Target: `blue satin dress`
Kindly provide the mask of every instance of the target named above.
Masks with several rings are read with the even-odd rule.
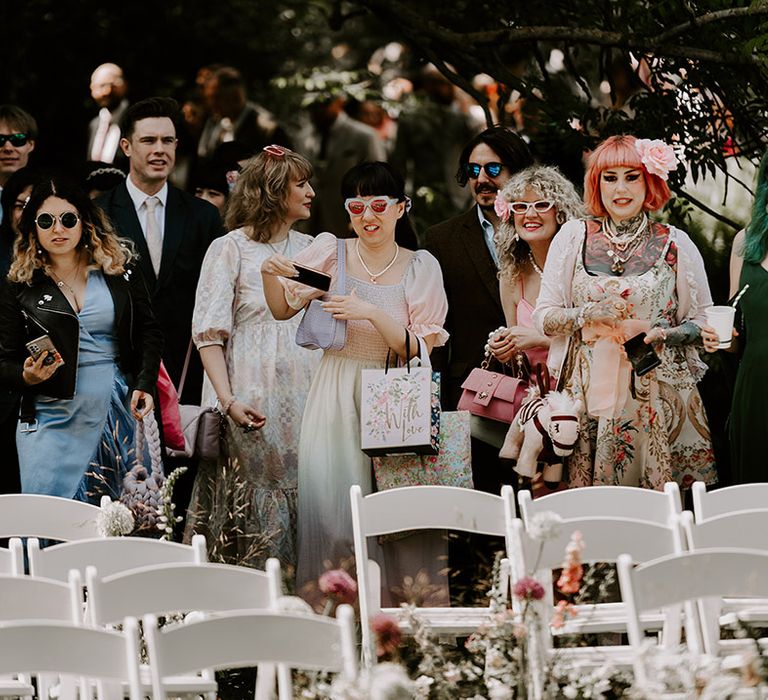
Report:
[[[58,399],[38,395],[36,402],[37,431],[31,432],[16,432],[23,492],[59,496],[98,504],[103,494],[115,499],[119,496],[124,475],[135,464],[134,445],[134,420],[128,409],[128,387],[117,365],[117,342],[113,299],[101,271],[91,271],[88,276],[84,306],[77,315],[80,325],[80,337],[75,396],[71,399]]]

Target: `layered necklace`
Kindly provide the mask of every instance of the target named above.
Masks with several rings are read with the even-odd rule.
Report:
[[[533,255],[532,251],[529,250],[528,255],[531,264],[536,273],[541,277],[543,274],[543,269],[537,264]]]
[[[51,270],[51,274],[52,274],[58,287],[63,290],[65,287],[72,294],[74,307],[79,311],[76,291],[71,285]],[[82,258],[78,263],[72,278],[73,281],[77,280],[79,276],[82,263]]]
[[[649,229],[649,220],[644,212],[637,216],[622,222],[615,226],[609,216],[603,219],[601,230],[609,245],[607,252],[612,261],[611,270],[615,275],[622,275],[624,271],[624,265],[635,252],[641,242],[645,239],[645,235]],[[630,230],[635,226],[634,230]]]
[[[362,257],[360,250],[360,240],[357,238],[355,248],[358,259],[368,275],[371,283],[377,284],[377,278],[381,276],[389,270],[395,263],[399,254],[399,246],[395,242],[395,254],[391,260],[382,270],[377,273],[373,273],[368,267]]]

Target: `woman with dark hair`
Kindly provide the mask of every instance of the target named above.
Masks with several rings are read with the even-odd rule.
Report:
[[[448,307],[439,266],[430,252],[402,249],[396,241],[398,231],[406,234],[410,229],[403,178],[385,162],[359,164],[346,173],[342,182],[342,196],[356,237],[345,241],[346,283],[345,294],[334,293],[338,281],[337,238],[331,233],[320,233],[310,246],[292,259],[279,253],[265,260],[261,268],[268,305],[276,319],[289,319],[322,293],[290,280],[296,273],[293,261],[332,275],[331,291],[321,306],[336,319],[347,321],[346,345],[340,350],[325,350],[310,390],[303,419],[299,451],[299,552],[298,585],[315,579],[325,570],[324,562],[331,561],[335,566],[353,554],[349,487],[358,483],[366,495],[372,491],[370,458],[361,451],[360,423],[361,369],[383,367],[389,350],[405,359],[407,332],[413,355],[419,338],[428,351],[447,340],[447,333],[442,329]]]
[[[22,392],[21,416],[17,435],[22,491],[70,498],[98,503],[102,495],[118,496],[123,475],[133,461],[134,419],[141,420],[152,410],[163,335],[153,316],[146,287],[137,270],[130,266],[132,255],[126,243],[118,238],[99,209],[79,186],[54,176],[35,185],[21,215],[15,253],[0,302],[0,385]],[[31,340],[43,347],[46,335],[54,347],[31,356],[24,345]]]
[[[590,154],[585,175],[584,199],[591,217],[566,222],[550,246],[533,320],[539,331],[550,337],[549,367],[565,388],[585,406],[575,450],[567,465],[570,487],[606,484],[660,489],[672,479],[687,489],[695,479],[711,483],[717,480],[709,429],[697,385],[706,368],[697,349],[715,345],[717,336],[706,324],[705,309],[712,301],[701,255],[688,235],[672,226],[652,221],[647,214],[663,207],[670,198],[667,176],[679,163],[670,145],[626,135],[608,137]],[[636,354],[622,344],[634,337]],[[650,353],[652,345],[659,359]]]
[[[226,223],[230,233],[212,242],[202,265],[192,323],[192,335],[204,365],[203,405],[216,405],[227,418],[225,455],[218,462],[201,462],[194,484],[187,520],[186,539],[196,533],[205,534],[210,548],[229,562],[263,568],[268,557],[278,557],[287,572],[296,566],[296,530],[298,447],[302,413],[318,356],[294,344],[298,319],[290,323],[277,323],[267,308],[260,271],[263,262],[273,254],[294,257],[310,245],[314,239],[291,228],[295,222],[309,218],[314,192],[309,181],[312,171],[307,159],[281,146],[269,146],[246,164],[238,179],[228,205]]]
[[[768,383],[765,358],[768,347],[767,323],[768,313],[768,152],[763,157],[758,174],[756,191],[750,223],[735,236],[732,246],[730,266],[730,294],[732,298],[749,284],[748,288],[739,301],[738,306],[743,318],[742,335],[731,344],[735,351],[737,342],[743,352],[736,377],[730,417],[731,468],[733,484],[768,481],[768,476],[759,439],[768,430],[768,402],[765,389]]]

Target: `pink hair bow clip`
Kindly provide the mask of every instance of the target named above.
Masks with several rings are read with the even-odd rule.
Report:
[[[286,149],[282,146],[275,144],[264,146],[263,151],[268,154],[278,158],[283,158],[286,153]]]
[[[676,169],[680,162],[672,146],[661,140],[637,139],[635,146],[638,154],[648,173],[655,175],[666,181],[668,177],[669,172]]]
[[[510,217],[510,213],[509,204],[503,196],[501,192],[498,192],[494,204],[494,208],[495,212],[500,219],[504,221],[508,221]]]

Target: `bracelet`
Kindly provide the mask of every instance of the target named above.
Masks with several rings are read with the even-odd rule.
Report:
[[[232,405],[237,399],[233,394],[227,401],[222,404],[219,398],[217,396],[215,407],[222,415],[227,416]]]

